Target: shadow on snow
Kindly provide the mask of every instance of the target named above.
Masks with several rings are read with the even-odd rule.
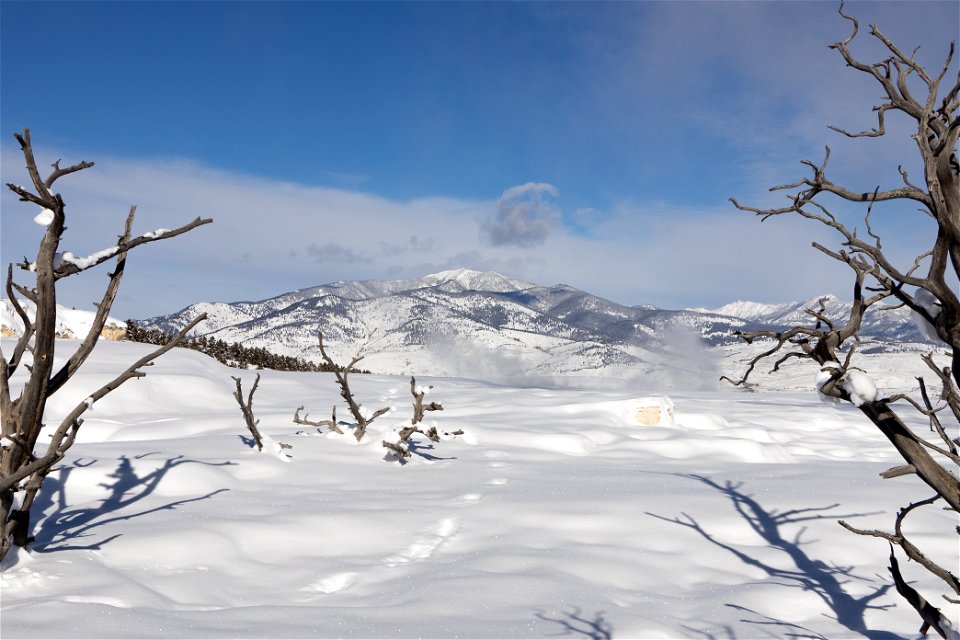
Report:
[[[78,461],[72,466],[61,467],[59,475],[47,478],[34,506],[39,513],[44,513],[56,503],[54,511],[40,522],[32,548],[40,553],[67,550],[99,550],[105,544],[123,534],[118,533],[95,542],[79,544],[80,540],[94,536],[93,531],[99,527],[115,522],[128,520],[164,510],[172,510],[182,505],[207,499],[229,489],[223,488],[196,497],[177,500],[158,506],[130,513],[120,513],[125,509],[151,495],[169,471],[182,464],[200,464],[210,466],[223,466],[235,464],[229,461],[214,463],[185,459],[182,455],[165,460],[161,466],[142,476],[138,475],[129,457],[123,455],[120,459],[116,470],[109,475],[115,481],[98,485],[109,491],[109,495],[96,506],[68,507],[66,489],[69,477],[74,469],[90,466],[95,460],[85,464]],[[133,458],[139,460],[152,454],[142,454]]]
[[[560,617],[550,617],[542,612],[537,612],[536,617],[543,621],[557,624],[561,627],[556,633],[548,634],[548,637],[558,637],[567,636],[580,637],[592,640],[611,640],[613,636],[613,628],[606,619],[603,611],[596,612],[592,619],[585,618],[578,607],[569,612],[564,612]]]
[[[427,443],[411,440],[408,443],[408,448],[411,453],[430,461],[449,460],[457,459],[456,456],[442,457],[428,452],[435,450],[435,445],[432,443]]]
[[[780,527],[817,520],[855,517],[870,514],[828,514],[837,504],[821,507],[792,509],[781,512],[766,509],[750,495],[740,490],[744,483],[727,481],[722,484],[708,476],[693,474],[671,474],[700,482],[724,495],[752,530],[765,540],[768,546],[785,552],[794,567],[776,566],[750,556],[733,545],[719,540],[687,513],[672,518],[647,512],[652,517],[691,529],[713,545],[730,553],[745,564],[759,569],[785,586],[797,587],[815,594],[830,608],[839,624],[872,640],[892,640],[900,636],[884,631],[874,631],[867,628],[864,617],[868,609],[887,609],[894,605],[872,605],[873,601],[885,595],[892,585],[888,583],[878,587],[867,595],[856,598],[846,592],[843,585],[853,580],[869,580],[854,575],[852,566],[829,565],[806,554],[802,538],[806,530],[805,526],[792,538],[785,538]],[[823,635],[799,625],[782,620],[733,604],[727,606],[750,616],[740,620],[764,630],[771,637],[816,638],[826,640]],[[691,627],[684,627],[689,631],[711,638],[715,637],[709,632]]]

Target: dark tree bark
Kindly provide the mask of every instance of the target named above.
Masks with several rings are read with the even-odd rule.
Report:
[[[49,219],[34,262],[25,261],[19,266],[34,276],[33,288],[14,282],[12,265],[8,266],[5,292],[24,326],[9,358],[0,351],[0,414],[2,422],[2,447],[0,451],[0,512],[4,516],[0,535],[0,560],[14,546],[25,546],[30,540],[30,508],[45,478],[73,443],[83,421],[81,417],[93,404],[128,380],[145,376],[141,369],[184,339],[185,334],[206,316],[198,317],[169,342],[139,360],[112,381],[92,393],[69,414],[54,431],[48,443],[38,444],[47,400],[72,378],[92,352],[100,337],[117,294],[125,268],[128,251],[141,245],[177,236],[213,220],[199,218],[172,231],[160,230],[134,237],[132,231],[136,207],[131,207],[116,245],[83,259],[64,260],[58,251],[66,228],[65,202],[53,186],[59,178],[94,166],[92,162],[82,162],[61,169],[59,159],[46,179],[39,174],[28,129],[14,135],[21,147],[32,187],[7,184],[22,200],[42,207]],[[57,283],[60,279],[81,273],[113,258],[116,264],[95,314],[92,326],[71,357],[58,369],[54,368],[57,298]],[[21,365],[28,370],[27,378],[15,399],[11,393],[10,380]],[[16,297],[17,293],[34,304],[36,311],[32,320]]]
[[[845,14],[841,3],[840,15],[851,23],[853,33],[845,40],[832,44],[848,66],[873,78],[881,88],[882,102],[876,107],[877,127],[854,133],[832,125],[831,129],[853,139],[884,136],[887,112],[898,112],[916,127],[913,135],[924,170],[922,185],[913,183],[905,170],[899,169],[904,185],[890,188],[854,189],[832,182],[826,175],[831,152],[828,146],[822,163],[802,161],[812,174],[796,182],[772,187],[771,191],[787,191],[789,205],[765,210],[732,202],[738,209],[756,214],[764,220],[783,215],[798,215],[832,229],[842,238],[839,250],[813,243],[821,253],[848,266],[853,273],[852,308],[847,318],[831,317],[823,302],[818,309],[807,309],[812,324],[779,332],[761,331],[738,335],[747,343],[766,339],[773,344],[750,361],[742,378],[730,382],[743,386],[759,363],[775,356],[774,372],[789,359],[811,359],[821,367],[819,393],[855,404],[899,452],[905,463],[882,474],[886,478],[914,475],[937,493],[934,499],[917,502],[899,512],[895,533],[863,531],[841,523],[855,533],[883,538],[943,581],[953,595],[943,597],[953,602],[960,593],[960,584],[950,571],[935,564],[902,535],[902,520],[916,508],[942,501],[953,512],[960,512],[960,485],[956,473],[959,462],[956,433],[960,420],[960,300],[949,284],[960,276],[960,165],[957,161],[957,144],[960,133],[960,73],[954,85],[941,88],[953,61],[954,47],[951,43],[944,65],[935,76],[892,43],[875,25],[870,32],[888,51],[888,58],[873,64],[860,62],[849,48],[860,28],[855,18]],[[905,305],[931,326],[951,357],[952,366],[940,369],[929,355],[923,358],[942,386],[939,403],[935,406],[922,379],[920,401],[904,395],[862,397],[857,382],[865,379],[853,364],[866,311],[872,308],[877,312]],[[929,250],[902,266],[884,252],[881,240],[871,225],[872,208],[879,203],[905,201],[919,206],[938,225]],[[931,628],[944,637],[956,632],[948,619],[904,581],[895,556],[891,555],[891,577],[898,591],[924,619],[922,633]],[[867,203],[863,236],[832,213],[823,200],[830,198]],[[930,420],[932,439],[919,436],[904,423],[894,405],[902,400]],[[921,87],[926,94],[915,97],[911,91]],[[949,414],[954,423],[944,427],[943,420]],[[960,534],[960,528],[944,534]],[[885,300],[894,306],[880,307]]]
[[[242,389],[242,383],[240,378],[231,376],[235,383],[236,389],[233,395],[238,402],[247,427],[251,434],[258,451],[262,451],[263,446],[262,437],[258,428],[259,420],[254,418],[253,409],[253,397],[258,387],[260,380],[260,375],[258,372],[254,383],[249,392],[245,401]]]

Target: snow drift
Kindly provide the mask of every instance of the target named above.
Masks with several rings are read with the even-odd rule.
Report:
[[[888,589],[882,544],[849,534],[835,523],[840,516],[860,527],[886,527],[894,509],[917,495],[910,480],[882,481],[876,474],[898,462],[892,447],[850,407],[821,405],[813,394],[675,393],[673,426],[644,426],[628,419],[639,398],[649,397],[639,381],[633,390],[588,390],[507,386],[461,379],[417,378],[443,396],[445,410],[433,416],[442,428],[462,428],[466,434],[435,449],[421,443],[405,467],[385,462],[379,436],[409,416],[409,378],[358,375],[353,383],[358,397],[399,409],[375,422],[363,443],[327,435],[297,435],[291,411],[301,404],[322,414],[340,399],[331,375],[264,372],[254,405],[264,435],[293,445],[288,463],[249,447],[230,376],[238,374],[195,352],[177,349],[158,361],[143,380],[132,381],[96,405],[65,462],[40,495],[35,544],[2,573],[2,636],[6,638],[255,637],[599,637],[676,638],[785,636],[882,638],[914,635],[916,614]],[[149,346],[103,342],[80,373],[49,404],[50,423]],[[951,515],[931,510],[910,523],[944,567],[957,564],[956,540],[937,536],[950,528]],[[937,591],[924,571],[907,574],[919,589]]]

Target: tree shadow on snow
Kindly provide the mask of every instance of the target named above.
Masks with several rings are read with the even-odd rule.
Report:
[[[757,625],[757,631],[749,636],[750,640],[757,640],[762,637],[774,639],[789,638],[817,640],[832,640],[825,636],[804,626],[771,617],[761,613],[739,605],[727,604],[729,608],[751,615],[754,619],[741,618],[741,622]],[[729,625],[722,625],[719,630],[712,628],[718,625],[709,625],[704,630],[684,623],[682,627],[686,630],[702,637],[706,640],[737,640],[737,636],[733,628]],[[904,640],[893,634],[882,633],[873,637]]]
[[[561,629],[547,637],[573,636],[586,638],[592,640],[611,640],[613,636],[613,628],[606,619],[603,611],[599,611],[594,614],[593,619],[589,619],[583,616],[580,608],[575,608],[570,612],[565,612],[559,617],[550,617],[542,612],[537,612],[536,617],[544,621],[559,624]]]
[[[733,628],[729,625],[708,625],[706,629],[702,629],[686,624],[680,626],[687,631],[692,633],[699,637],[700,635],[706,640],[737,640],[737,636]]]
[[[451,460],[457,459],[456,456],[451,456],[445,457],[437,456],[429,452],[436,449],[433,443],[424,443],[412,440],[408,441],[408,448],[411,453],[430,461]]]
[[[254,438],[242,435],[238,435],[244,445],[250,448],[256,448],[256,442]]]
[[[872,609],[888,609],[894,605],[872,605],[873,601],[885,595],[892,585],[884,583],[865,596],[855,598],[844,591],[844,585],[854,580],[870,580],[853,574],[854,567],[826,563],[808,556],[803,548],[807,544],[801,539],[806,531],[805,526],[789,540],[781,534],[781,527],[814,520],[846,518],[870,514],[827,514],[839,505],[785,510],[781,512],[766,509],[750,495],[741,491],[742,482],[725,481],[723,484],[707,476],[695,474],[672,474],[700,482],[726,496],[740,516],[745,520],[752,530],[765,540],[768,546],[783,551],[791,561],[793,567],[780,567],[752,557],[735,546],[718,539],[687,513],[672,518],[647,512],[652,517],[691,529],[712,544],[728,552],[747,565],[760,569],[783,586],[797,587],[814,593],[830,608],[839,624],[872,640],[893,640],[899,637],[891,632],[868,630],[864,618],[866,611]],[[740,621],[762,629],[772,637],[811,638],[824,639],[823,635],[804,627],[733,604],[726,606],[749,615]],[[706,633],[702,630],[687,627],[691,632]]]
[[[72,466],[63,466],[57,476],[49,476],[44,483],[44,490],[39,493],[33,507],[37,513],[44,513],[53,506],[54,510],[39,523],[33,546],[34,550],[41,553],[66,550],[99,550],[105,544],[117,538],[123,534],[115,534],[94,542],[79,544],[82,539],[92,537],[96,528],[115,522],[128,520],[156,512],[175,509],[182,505],[207,499],[229,489],[223,488],[196,497],[181,499],[140,511],[118,515],[112,515],[150,496],[170,470],[184,464],[200,464],[210,466],[225,466],[235,464],[229,461],[215,463],[186,459],[182,455],[165,460],[161,466],[142,476],[138,475],[129,457],[123,455],[120,459],[116,470],[108,476],[113,482],[99,484],[110,492],[96,507],[69,507],[66,490],[69,477],[74,469],[90,466],[95,460],[85,464],[79,461]],[[138,460],[153,454],[142,454],[133,458]]]

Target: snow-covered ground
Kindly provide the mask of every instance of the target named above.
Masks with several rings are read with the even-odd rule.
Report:
[[[457,378],[417,378],[446,409],[429,415],[444,430],[464,429],[465,436],[421,447],[406,466],[385,461],[378,435],[411,416],[409,378],[354,375],[354,392],[369,408],[396,407],[373,423],[363,443],[341,436],[300,435],[290,418],[301,403],[313,418],[325,417],[340,399],[331,375],[265,372],[253,403],[262,431],[292,446],[288,460],[252,449],[233,392],[232,374],[251,386],[255,373],[229,369],[195,352],[176,349],[93,408],[60,471],[49,476],[39,502],[35,545],[2,573],[2,638],[590,637],[607,638],[917,637],[918,617],[888,586],[886,542],[850,535],[835,522],[842,517],[859,527],[888,529],[899,507],[930,493],[913,478],[881,480],[877,474],[899,462],[890,445],[852,408],[821,404],[813,392],[670,391],[677,415],[674,426],[644,426],[634,421],[635,400],[658,386],[654,380],[596,389],[508,386]],[[47,418],[51,424],[150,347],[126,343],[101,343],[81,372],[50,401]],[[954,516],[929,508],[906,522],[914,539],[946,567],[958,566]],[[939,599],[940,585],[910,563],[902,562],[906,577],[958,620],[960,611]]]

